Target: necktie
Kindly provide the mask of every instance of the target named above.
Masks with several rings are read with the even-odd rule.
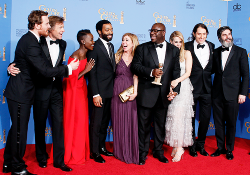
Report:
[[[55,44],[53,43],[58,44],[59,44],[59,40],[53,41],[54,40],[50,40],[50,45]]]
[[[220,51],[224,52],[225,51],[229,51],[229,47],[222,47],[222,50]]]
[[[158,47],[162,48],[163,46],[163,44],[156,44],[155,47],[157,48]]]
[[[112,48],[111,43],[107,43],[109,50],[109,54],[111,62],[113,62],[114,58],[114,53]]]
[[[198,44],[197,47],[197,49],[202,48],[202,49],[206,46],[204,44],[200,45],[202,44]]]

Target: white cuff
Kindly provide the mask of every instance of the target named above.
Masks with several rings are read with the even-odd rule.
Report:
[[[68,67],[68,75],[72,75],[72,69],[71,65],[67,65]]]
[[[98,95],[94,95],[93,98],[100,96],[100,94],[96,94]]]

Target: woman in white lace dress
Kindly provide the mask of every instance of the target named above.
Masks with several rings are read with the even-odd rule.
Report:
[[[173,157],[172,162],[176,162],[180,161],[184,151],[183,147],[187,147],[193,144],[192,137],[192,130],[193,132],[192,123],[192,117],[194,117],[194,114],[192,106],[193,104],[193,97],[192,92],[193,88],[191,83],[188,77],[190,76],[192,67],[192,57],[190,51],[184,50],[184,39],[182,34],[178,31],[174,31],[170,37],[170,42],[174,45],[180,49],[180,65],[181,71],[180,78],[176,79],[171,82],[171,89],[174,88],[181,82],[181,86],[179,94],[174,98],[168,108],[166,123],[165,127],[166,129],[165,143],[169,144],[173,149],[171,156]]]

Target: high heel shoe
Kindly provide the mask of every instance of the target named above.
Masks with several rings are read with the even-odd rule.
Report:
[[[174,157],[177,151],[177,148],[174,147],[172,150],[171,156]]]
[[[179,162],[183,156],[184,152],[184,151],[183,147],[180,151],[177,151],[173,159],[172,158],[172,162]]]

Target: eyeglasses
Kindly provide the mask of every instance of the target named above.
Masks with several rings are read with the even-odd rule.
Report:
[[[155,33],[158,33],[160,31],[165,31],[163,30],[151,29],[148,30],[150,34],[151,32]]]

